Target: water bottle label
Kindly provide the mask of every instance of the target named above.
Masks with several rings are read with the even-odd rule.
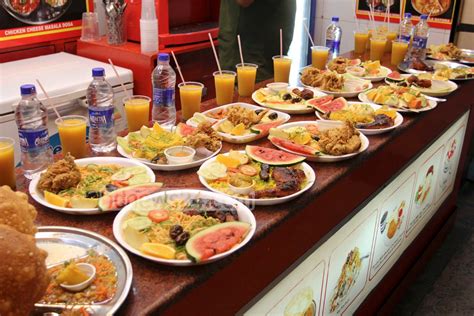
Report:
[[[414,37],[413,41],[413,45],[415,48],[419,48],[422,49],[426,48],[427,44],[427,42],[428,38],[424,37]]]
[[[102,109],[98,110],[95,110],[89,109],[89,116],[90,126],[93,128],[109,128],[113,127],[114,123],[113,119],[114,111],[115,107],[110,107]]]
[[[411,38],[411,36],[409,35],[402,35],[400,36],[400,40],[401,40],[405,42],[410,42]]]
[[[327,39],[326,42],[326,47],[328,47],[331,53],[334,52],[339,52],[340,46],[340,41],[338,41]]]
[[[174,104],[174,88],[168,88],[164,89],[160,88],[154,88],[153,91],[153,101],[154,105],[156,105],[168,107],[172,107]]]
[[[19,139],[21,150],[25,152],[32,149],[40,148],[46,145],[49,145],[49,137],[47,128],[31,130],[21,129],[19,131]]]

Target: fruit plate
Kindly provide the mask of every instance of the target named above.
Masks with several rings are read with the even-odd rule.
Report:
[[[202,190],[182,189],[178,190],[173,190],[155,193],[124,207],[116,216],[113,223],[113,232],[116,239],[120,245],[130,252],[136,255],[158,263],[173,266],[190,266],[210,263],[221,259],[237,251],[249,242],[255,233],[256,225],[256,221],[254,215],[247,206],[233,198],[224,195]],[[237,210],[239,221],[250,224],[250,230],[241,242],[229,250],[220,254],[213,256],[207,260],[197,263],[190,260],[165,259],[149,255],[142,252],[131,245],[125,239],[123,229],[123,225],[129,213],[133,211],[134,206],[145,201],[163,201],[163,199],[188,199],[199,198],[215,200],[217,202],[227,204],[234,206]]]
[[[113,315],[125,300],[131,287],[133,276],[132,266],[127,254],[116,243],[105,237],[90,231],[71,227],[51,226],[39,227],[35,237],[37,246],[42,249],[48,252],[48,256],[46,260],[52,262],[48,262],[47,266],[53,266],[65,261],[86,255],[88,251],[93,250],[100,255],[106,256],[114,265],[117,271],[117,275],[116,292],[112,299],[103,303],[90,305],[74,304],[67,306],[63,304],[47,304],[39,303],[35,304],[35,313],[41,314],[49,312],[56,312],[66,309],[78,309],[84,307],[93,315]]]
[[[307,182],[304,188],[299,191],[287,196],[275,198],[262,198],[258,199],[254,198],[248,198],[236,196],[232,196],[234,198],[242,202],[247,205],[274,205],[284,203],[289,201],[297,197],[305,192],[311,188],[315,182],[316,176],[314,171],[307,163],[303,162],[301,163],[302,169],[306,176]],[[208,189],[219,194],[230,196],[229,194],[223,192],[211,187],[207,180],[203,177],[199,175],[199,179],[202,184]],[[206,168],[210,164],[216,161],[216,158],[212,158],[204,163],[200,168]],[[241,153],[245,154],[245,151],[238,151]],[[229,155],[227,153],[223,155]],[[298,154],[296,155],[303,156]]]
[[[227,119],[222,119],[213,125],[213,127],[221,137],[225,141],[230,143],[239,144],[247,143],[264,137],[268,135],[268,131],[263,132],[259,133],[250,132],[244,135],[237,136],[222,132],[218,131],[220,125],[227,121]],[[255,105],[244,103],[238,103],[226,105],[212,110],[223,109],[233,105],[238,105],[244,108],[247,108],[255,111],[258,110],[267,110],[266,108]],[[289,114],[278,111],[272,110],[267,113],[277,113],[277,118],[273,121],[280,121],[282,124],[288,121],[291,117]]]
[[[262,101],[258,97],[259,91],[268,92],[271,90],[268,88],[261,88],[253,92],[252,97],[253,101],[257,103],[258,105],[290,114],[307,114],[313,112],[313,107],[306,105],[306,101],[302,104],[288,104],[284,103],[278,104],[274,104]],[[307,88],[314,92],[314,97],[318,97],[325,96],[326,94],[316,89],[312,88]],[[287,91],[290,92],[296,89],[302,90],[304,88],[293,86],[287,88]]]
[[[435,97],[439,97],[446,96],[457,90],[458,86],[455,82],[447,80],[435,80],[431,79],[432,85],[430,88],[423,88],[413,85],[410,87],[417,90],[426,95]],[[391,81],[385,77],[385,82],[390,85],[394,84],[399,85],[395,81]],[[409,74],[402,74],[401,77],[406,79],[412,75]],[[404,82],[406,81],[399,81],[398,83]]]
[[[428,103],[428,106],[418,109],[399,108],[390,106],[390,107],[398,112],[405,113],[415,113],[428,111],[433,109],[437,107],[437,102],[433,100],[429,99],[427,99]],[[368,91],[359,94],[358,98],[361,102],[374,104],[378,105],[382,105],[374,102],[370,100],[366,94]]]
[[[331,91],[323,90],[319,88],[314,88],[310,86],[302,85],[307,88],[311,88],[316,89],[326,94],[334,95],[332,96],[337,97],[342,97],[347,98],[356,97],[358,94],[372,89],[373,85],[370,80],[367,80],[360,78],[347,74],[345,74],[346,80],[344,84],[343,91]]]
[[[391,131],[399,126],[403,123],[403,118],[401,114],[397,112],[396,117],[394,121],[394,125],[389,127],[376,129],[371,129],[357,128],[359,131],[365,135],[373,135],[385,133]],[[367,104],[371,106],[374,110],[375,111],[380,108],[382,107],[382,106],[371,103],[357,102],[348,102],[349,105],[354,104]],[[329,120],[324,118],[320,113],[319,111],[315,111],[316,115],[320,120],[327,121],[332,121],[334,120]]]
[[[359,77],[362,79],[369,80],[372,82],[377,82],[381,81],[389,75],[392,71],[390,68],[384,66],[380,66],[380,69],[382,73],[378,76],[365,76]]]
[[[46,201],[43,195],[37,188],[40,176],[44,171],[39,173],[35,174],[29,186],[29,192],[32,198],[41,205],[60,212],[75,215],[93,215],[106,213],[98,208],[72,208],[56,206]],[[90,164],[103,165],[108,165],[113,164],[125,167],[139,166],[144,168],[150,179],[150,183],[154,183],[156,178],[154,172],[147,166],[135,160],[116,157],[94,157],[90,158],[76,159],[75,162],[78,166],[82,166]]]
[[[306,157],[307,161],[324,162],[336,162],[349,159],[363,152],[368,148],[369,144],[369,140],[364,134],[360,133],[361,146],[360,146],[359,150],[353,153],[337,156],[324,154],[318,155],[310,155],[301,153],[288,149],[276,144],[270,139],[271,143],[280,149],[281,149],[290,153]],[[332,128],[337,128],[343,126],[345,123],[338,121],[316,120],[318,121],[303,121],[287,123],[280,126],[278,128],[283,130],[289,128],[301,126],[312,125],[316,125],[320,130],[324,130]]]

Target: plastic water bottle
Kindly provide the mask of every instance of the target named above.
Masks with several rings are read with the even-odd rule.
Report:
[[[411,19],[413,14],[409,13],[405,13],[404,18],[401,22],[400,25],[400,32],[399,36],[400,40],[407,42],[410,42],[412,36],[413,30],[413,25]]]
[[[47,108],[36,98],[36,89],[34,85],[30,84],[21,85],[21,99],[15,110],[15,117],[18,128],[19,136],[19,141],[21,149],[21,160],[25,177],[31,179],[33,174],[46,168],[53,161],[52,150],[49,141]]]
[[[339,54],[342,34],[342,30],[340,26],[338,25],[339,19],[339,17],[332,17],[332,23],[330,24],[326,30],[326,36],[325,43],[327,48],[328,46],[329,50],[329,54],[330,58],[334,58],[338,56]]]
[[[160,53],[158,57],[158,64],[152,73],[153,93],[152,121],[166,127],[174,126],[176,122],[175,92],[176,74],[169,64],[169,54],[164,53]]]
[[[422,59],[426,59],[426,50],[429,33],[429,26],[427,22],[428,16],[426,15],[420,15],[420,22],[416,26],[414,30],[414,34],[412,48],[412,52],[411,56],[416,57]]]
[[[89,133],[89,143],[93,151],[99,153],[109,152],[115,149],[116,143],[116,135],[114,127],[114,111],[113,96],[114,96],[112,87],[105,79],[105,72],[104,68],[93,68],[92,71],[93,80],[87,90],[87,97],[89,113],[89,122],[90,126]]]

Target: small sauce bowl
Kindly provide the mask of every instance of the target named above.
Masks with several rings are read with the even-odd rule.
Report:
[[[355,76],[360,77],[364,76],[365,72],[365,69],[363,67],[357,66],[350,66],[346,68],[347,73],[348,73]]]
[[[169,164],[182,164],[192,162],[196,153],[195,149],[192,148],[187,146],[172,146],[174,147],[167,148],[164,152],[165,155]]]
[[[252,180],[252,183],[248,186],[243,187],[239,186],[235,186],[231,184],[231,181],[228,181],[228,185],[231,190],[235,193],[237,194],[246,195],[250,193],[253,189],[255,185],[255,180]]]
[[[93,281],[96,275],[96,269],[93,265],[86,263],[79,263],[75,265],[78,267],[77,268],[81,270],[84,273],[89,276],[89,278],[83,282],[74,285],[60,284],[61,287],[71,292],[78,292],[83,290],[89,286]]]
[[[276,82],[272,83],[268,83],[266,86],[267,88],[276,93],[278,93],[282,91],[287,91],[288,85],[289,87],[288,83],[280,82]]]

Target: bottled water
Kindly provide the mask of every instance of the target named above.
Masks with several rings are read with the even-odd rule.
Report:
[[[411,13],[405,13],[404,18],[401,22],[400,25],[400,32],[399,37],[402,41],[409,42],[410,42],[412,35],[413,31],[413,27],[411,19],[412,15]]]
[[[152,121],[166,127],[174,126],[176,122],[175,93],[176,74],[169,64],[169,54],[164,53],[160,53],[158,57],[158,64],[152,73],[153,93]]]
[[[112,87],[105,79],[105,72],[104,68],[93,68],[92,71],[93,80],[87,90],[87,97],[89,113],[89,122],[90,126],[89,133],[89,143],[93,151],[98,153],[109,152],[115,149],[116,143],[116,136],[114,126],[114,116],[113,91]]]
[[[49,135],[47,125],[48,119],[46,107],[36,97],[36,89],[34,85],[30,84],[21,85],[21,99],[15,110],[15,117],[18,128],[21,151],[21,160],[25,177],[31,179],[34,173],[46,168],[53,160],[52,151],[49,142]]]
[[[339,55],[341,40],[342,34],[342,30],[340,26],[338,25],[339,19],[339,17],[332,17],[332,23],[330,24],[326,30],[326,35],[325,44],[329,49],[329,58],[333,59]]]
[[[416,26],[414,30],[414,34],[412,48],[412,55],[411,53],[412,58],[417,57],[415,58],[426,59],[426,50],[429,33],[429,26],[427,22],[428,15],[420,15],[420,22]]]

